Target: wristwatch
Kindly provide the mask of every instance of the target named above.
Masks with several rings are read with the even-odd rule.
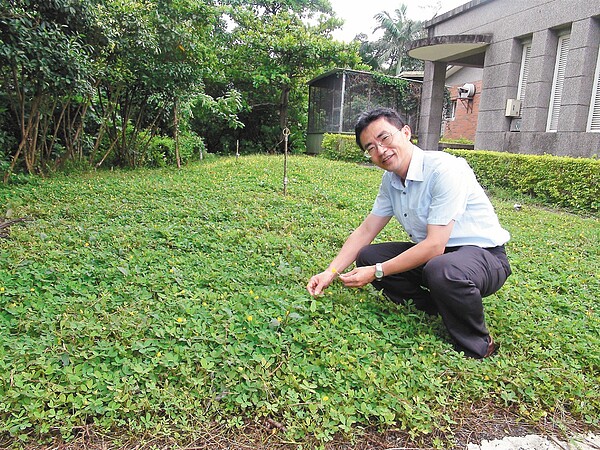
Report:
[[[375,277],[377,281],[380,281],[384,276],[383,268],[382,267],[382,263],[376,263],[375,266]]]

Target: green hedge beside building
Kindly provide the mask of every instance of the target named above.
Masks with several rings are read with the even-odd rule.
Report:
[[[497,187],[528,195],[545,204],[562,207],[577,211],[596,213],[600,212],[600,159],[560,157],[549,155],[535,155],[475,150],[452,150],[448,150],[448,152],[466,159],[475,172],[482,185],[487,188]],[[326,134],[323,139],[321,155],[329,159],[351,162],[364,162],[365,158],[362,151],[358,148],[353,135]]]

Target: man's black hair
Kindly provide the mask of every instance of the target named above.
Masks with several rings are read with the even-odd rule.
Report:
[[[360,115],[355,126],[355,136],[357,145],[363,150],[360,140],[360,135],[366,127],[376,120],[383,117],[386,121],[400,129],[402,129],[406,124],[405,120],[401,117],[399,113],[393,109],[380,107],[364,113]]]

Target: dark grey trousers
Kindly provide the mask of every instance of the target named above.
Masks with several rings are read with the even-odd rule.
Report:
[[[482,298],[490,295],[500,289],[511,273],[510,266],[503,246],[485,249],[476,246],[448,247],[444,254],[432,259],[424,265],[409,271],[384,277],[381,281],[373,281],[373,286],[394,302],[403,304],[411,298],[417,308],[431,314],[440,315],[457,349],[472,357],[483,357],[487,351],[489,332],[485,323]],[[366,266],[389,260],[416,244],[406,242],[392,242],[369,245],[360,250],[356,262],[356,266]]]

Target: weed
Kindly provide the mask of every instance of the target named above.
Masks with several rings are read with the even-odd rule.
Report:
[[[544,210],[525,203],[518,212],[510,199],[494,199],[500,219],[513,235],[507,249],[515,272],[501,291],[485,300],[489,328],[503,345],[497,357],[479,363],[454,352],[438,319],[431,319],[411,307],[393,306],[370,288],[350,290],[334,283],[321,298],[311,299],[304,288],[309,277],[325,267],[351,231],[370,209],[382,173],[374,168],[307,157],[291,157],[287,195],[281,191],[282,157],[257,156],[206,161],[177,171],[169,169],[103,172],[45,179],[0,188],[0,202],[16,216],[35,219],[11,230],[11,237],[0,242],[0,433],[24,439],[58,433],[67,438],[79,427],[92,423],[101,430],[122,428],[148,435],[190,430],[194,423],[214,421],[236,427],[252,416],[279,422],[290,440],[311,436],[325,443],[337,432],[351,434],[362,426],[396,427],[416,435],[452,427],[452,415],[466,404],[483,402],[517,408],[524,420],[538,422],[553,410],[564,410],[594,426],[600,413],[600,313],[597,300],[600,296],[600,225],[597,219]],[[390,224],[379,239],[405,239],[399,226]]]

